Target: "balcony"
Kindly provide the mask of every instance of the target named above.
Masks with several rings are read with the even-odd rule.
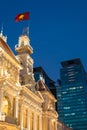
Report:
[[[18,52],[23,52],[28,51],[30,55],[32,52],[33,54],[33,48],[29,45],[23,45],[19,46],[18,44],[16,45],[15,46],[15,50]]]

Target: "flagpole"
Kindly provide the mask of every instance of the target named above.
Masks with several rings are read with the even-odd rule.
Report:
[[[28,28],[27,33],[29,38],[29,26],[30,24],[28,19]]]
[[[23,12],[25,13],[17,14],[15,17],[15,22],[23,21],[24,20],[28,20],[28,27],[24,28],[23,31],[23,35],[27,35],[29,38],[29,23],[30,25],[29,21],[30,17],[30,12]]]

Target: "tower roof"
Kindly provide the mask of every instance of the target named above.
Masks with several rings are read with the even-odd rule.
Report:
[[[55,97],[54,96],[50,90],[45,83],[41,80],[40,80],[37,82],[39,86],[39,89],[37,89],[41,92],[44,92],[49,93],[49,96],[56,101]]]
[[[61,62],[62,67],[68,67],[72,65],[82,65],[80,58],[77,58],[75,59],[64,61]]]
[[[34,73],[39,72],[44,76],[48,78],[49,79],[51,83],[56,83],[51,79],[50,78],[46,73],[41,66],[39,67],[37,67],[33,68]]]
[[[39,87],[39,91],[50,91],[46,84],[41,80],[38,81]]]

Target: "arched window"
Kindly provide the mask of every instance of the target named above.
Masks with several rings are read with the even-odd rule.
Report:
[[[6,114],[7,116],[10,115],[11,109],[11,105],[8,97],[3,97],[2,108],[2,113]]]

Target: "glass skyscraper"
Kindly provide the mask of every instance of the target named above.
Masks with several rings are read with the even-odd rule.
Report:
[[[61,62],[62,68],[60,70],[61,86],[61,96],[60,101],[59,99],[60,104],[59,106],[61,111],[59,113],[59,119],[63,122],[68,126],[72,128],[74,129],[72,130],[87,130],[87,75],[82,64],[80,59],[78,57],[77,59],[69,60],[70,61],[65,61]]]

